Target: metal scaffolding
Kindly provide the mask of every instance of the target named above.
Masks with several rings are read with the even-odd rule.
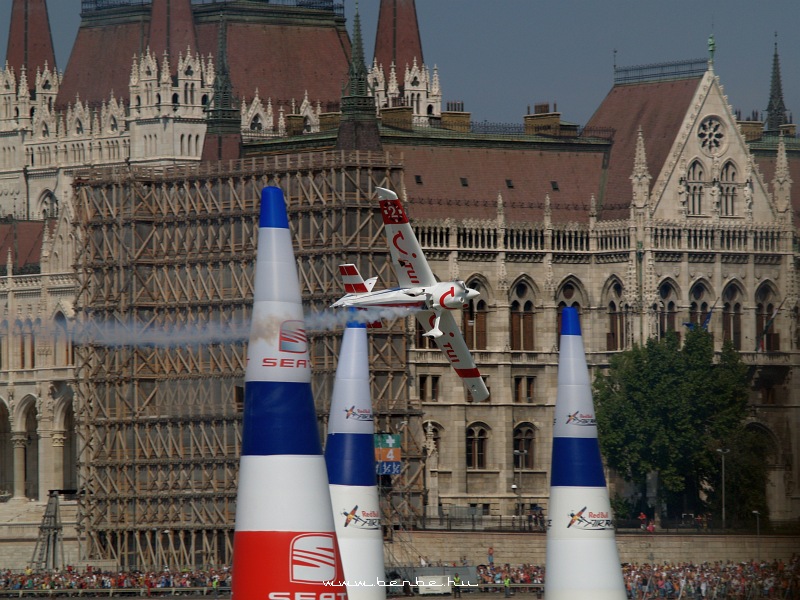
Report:
[[[259,191],[267,184],[283,188],[294,236],[300,283],[307,314],[319,313],[343,293],[337,266],[349,262],[387,286],[395,283],[373,189],[378,186],[402,189],[403,173],[400,164],[386,153],[323,152],[258,158],[189,167],[82,172],[76,176],[76,235],[80,241],[77,259],[79,290],[76,305],[79,325],[75,409],[80,447],[79,525],[87,559],[112,561],[125,568],[185,567],[230,564],[241,431],[242,392],[257,236]],[[387,525],[400,526],[421,514],[423,485],[421,409],[409,401],[408,348],[413,325],[405,318],[371,333],[370,359],[377,432],[403,432],[406,462],[403,474],[385,482],[384,513]],[[324,434],[342,331],[316,329],[312,318],[309,332],[320,435]]]

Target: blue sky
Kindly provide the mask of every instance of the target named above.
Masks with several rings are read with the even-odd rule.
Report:
[[[628,66],[708,57],[707,38],[713,32],[716,42],[715,68],[733,107],[748,116],[752,110],[763,110],[767,107],[774,42],[777,31],[785,101],[796,122],[800,115],[800,4],[798,0],[566,0],[416,0],[424,53],[427,66],[438,65],[444,100],[461,100],[475,120],[505,123],[521,123],[528,106],[543,102],[556,103],[564,120],[585,124],[613,85],[613,65]],[[63,71],[80,22],[80,0],[48,0],[58,65]],[[375,0],[359,0],[367,58],[371,61],[379,2]],[[0,51],[5,57],[7,30],[12,0],[0,0]],[[351,24],[356,1],[345,0],[347,20]]]

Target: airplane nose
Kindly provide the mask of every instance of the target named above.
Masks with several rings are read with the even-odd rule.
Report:
[[[480,292],[474,289],[470,288],[466,288],[465,293],[467,300],[472,299],[478,297],[480,294]]]

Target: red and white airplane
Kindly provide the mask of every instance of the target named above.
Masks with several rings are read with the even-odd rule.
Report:
[[[468,301],[479,296],[479,291],[467,287],[463,281],[437,282],[430,268],[410,225],[402,204],[395,193],[388,189],[377,188],[393,268],[398,278],[399,287],[378,291],[373,291],[377,276],[364,281],[354,264],[340,265],[339,269],[344,283],[346,294],[331,307],[352,307],[360,309],[385,308],[405,308],[416,312],[416,317],[426,332],[424,335],[432,338],[445,355],[476,401],[484,401],[490,394],[477,368],[451,311],[469,307]]]

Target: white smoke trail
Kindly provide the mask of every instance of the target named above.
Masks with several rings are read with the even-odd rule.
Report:
[[[167,348],[186,345],[248,342],[250,333],[250,323],[243,321],[232,321],[226,324],[212,323],[180,325],[146,324],[118,320],[103,322],[90,320],[73,328],[72,337],[74,343],[113,347],[126,346],[153,347]],[[307,331],[333,331],[344,328],[349,322],[368,323],[379,321],[388,322],[411,315],[414,312],[403,308],[370,308],[361,310],[326,310],[310,312],[305,317]]]

